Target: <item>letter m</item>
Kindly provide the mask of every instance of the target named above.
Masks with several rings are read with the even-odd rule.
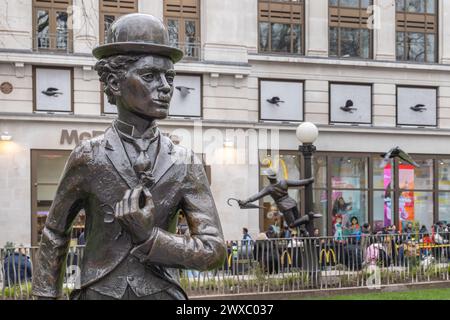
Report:
[[[68,130],[64,129],[61,134],[60,143],[60,144],[64,144],[64,142],[67,142],[68,145],[72,144],[75,140],[75,144],[78,145],[79,141],[77,130],[72,130],[69,136]]]

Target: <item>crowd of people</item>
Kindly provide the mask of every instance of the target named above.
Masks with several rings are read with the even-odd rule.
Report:
[[[390,225],[375,231],[369,223],[365,223],[361,226],[356,217],[350,218],[348,223],[344,226],[338,217],[335,224],[335,230],[333,236],[327,237],[320,236],[319,229],[315,229],[311,240],[318,246],[317,254],[325,256],[320,258],[323,267],[327,264],[343,264],[349,267],[360,269],[365,265],[406,266],[418,264],[429,264],[433,261],[448,262],[450,255],[450,225],[444,221],[440,221],[429,228],[424,225],[420,226],[412,221],[406,221],[400,229],[395,225]],[[256,254],[258,246],[265,249],[258,252],[266,254],[270,250],[270,260],[277,261],[284,253],[278,251],[291,250],[290,254],[296,254],[290,248],[297,246],[302,240],[300,233],[290,229],[288,234],[285,229],[271,225],[266,232],[260,233],[254,240],[250,235],[247,228],[243,228],[243,237],[240,245],[236,242],[230,242],[230,251],[234,258],[240,257],[244,258],[250,255],[257,260]],[[278,240],[286,242],[287,246],[273,246],[267,243]],[[331,254],[332,260],[328,259]]]

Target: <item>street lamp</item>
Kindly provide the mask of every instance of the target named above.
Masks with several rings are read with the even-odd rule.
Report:
[[[313,153],[316,151],[316,147],[313,144],[317,138],[319,133],[318,129],[313,123],[309,122],[304,122],[297,127],[296,134],[298,140],[303,144],[299,146],[299,153],[303,156],[304,162],[304,178],[308,178],[312,177],[312,163],[311,161]],[[305,215],[313,211],[313,187],[311,183],[305,187]],[[314,221],[312,220],[305,226],[310,236],[312,236],[314,231]]]

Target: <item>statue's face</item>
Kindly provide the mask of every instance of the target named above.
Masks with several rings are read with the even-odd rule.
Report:
[[[130,66],[125,75],[119,82],[119,94],[116,98],[118,103],[117,104],[119,108],[125,108],[129,111],[149,120],[166,118],[168,116],[169,106],[173,93],[173,84],[175,73],[172,61],[167,58],[149,55],[139,59]]]

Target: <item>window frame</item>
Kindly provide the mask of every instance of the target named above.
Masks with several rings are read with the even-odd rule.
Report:
[[[306,27],[305,19],[306,21],[305,6],[305,0],[297,0],[299,1],[287,0],[282,1],[278,0],[258,0],[258,14],[257,33],[258,49],[258,53],[264,55],[284,55],[301,56],[305,55],[306,34],[305,25]],[[271,21],[271,11],[270,4],[275,4],[281,6],[290,6],[290,16],[291,14],[290,23],[291,32],[290,37],[290,44],[291,48],[290,52],[278,51],[274,51],[272,48],[272,40],[271,23],[289,24],[284,22],[277,22]],[[260,30],[260,23],[269,23],[268,38],[268,44],[269,50],[265,51],[262,51],[260,44],[261,43],[260,39],[261,35]],[[300,52],[294,52],[295,50],[293,46],[294,43],[293,30],[292,31],[294,25],[299,25],[301,30],[300,41],[301,48]],[[298,7],[300,8],[300,23],[295,23],[292,17],[295,13],[293,8]],[[269,17],[266,18],[267,20],[263,18],[261,13],[263,4],[267,4],[268,8],[268,13]]]
[[[258,78],[258,122],[267,122],[290,123],[300,123],[305,121],[305,79],[290,79],[270,78]],[[286,119],[262,119],[262,105],[261,94],[262,96],[261,86],[262,82],[266,82],[264,81],[271,82],[281,82],[297,83],[302,85],[302,111],[301,115],[302,119],[298,120]]]
[[[67,3],[54,2],[56,0],[48,0],[51,2],[42,2],[39,0],[33,0],[32,5],[32,11],[33,15],[32,19],[33,45],[33,51],[37,52],[68,53],[73,53],[73,29],[70,23],[71,19],[70,17],[69,8],[72,7],[73,9],[73,0],[67,0]],[[38,47],[37,22],[37,14],[38,10],[43,10],[48,11],[49,17],[49,48]],[[58,11],[63,11],[67,13],[68,20],[67,23],[67,47],[64,49],[58,49],[56,46],[56,12],[60,12]]]
[[[423,13],[417,12],[400,11],[397,7],[397,1],[395,2],[396,18],[396,61],[419,63],[435,64],[439,62],[439,23],[439,18],[440,6],[438,0],[433,1],[435,4],[434,13],[427,13],[427,4],[426,0],[420,0],[424,2],[425,9]],[[405,58],[409,50],[409,47],[407,43],[406,33],[419,33],[424,35],[424,61],[410,60]],[[426,38],[427,34],[433,34],[435,38],[434,57],[434,62],[427,62],[427,52],[428,42]],[[399,33],[403,33],[404,36],[402,50],[403,48],[403,59],[398,59],[398,43],[397,39]],[[409,17],[423,17],[425,29],[417,27],[415,28],[411,26],[421,22],[414,22],[414,19],[408,20]],[[429,31],[429,17],[434,17],[432,32]],[[402,0],[405,7],[407,0]],[[408,26],[408,21],[410,25]]]
[[[435,86],[431,86],[409,85],[396,85],[396,125],[397,127],[406,126],[424,128],[437,128],[439,125],[438,121],[440,117],[439,114],[439,87]],[[412,124],[400,123],[399,120],[399,89],[401,89],[402,88],[407,88],[428,89],[432,89],[436,90],[436,111],[435,124],[433,125],[422,125]]]
[[[328,93],[329,102],[328,105],[329,105],[328,112],[329,124],[341,124],[364,125],[372,125],[373,121],[374,114],[374,110],[373,97],[374,93],[373,86],[374,88],[374,83],[352,82],[347,82],[331,81],[329,82]],[[340,121],[332,120],[332,115],[331,113],[332,109],[331,100],[331,89],[333,85],[344,85],[355,86],[370,87],[370,121],[368,122],[362,122]]]
[[[199,60],[201,56],[201,0],[163,0],[163,16],[164,24],[168,27],[168,20],[174,20],[178,21],[178,40],[176,46],[184,52],[183,60]],[[193,43],[194,47],[193,48],[195,53],[192,56],[186,55],[186,48],[187,48],[185,40],[186,36],[186,32],[185,27],[186,21],[194,21],[196,30],[196,35],[195,40]],[[195,1],[195,12],[185,12],[184,7],[188,5],[183,1]],[[177,11],[170,10],[169,8],[174,6],[179,6],[181,10]]]
[[[106,40],[105,38],[106,34],[105,26],[104,21],[105,16],[114,16],[114,21],[115,21],[122,16],[127,14],[134,13],[138,12],[138,0],[129,0],[125,2],[134,1],[134,8],[121,8],[121,0],[116,0],[116,7],[105,6],[104,0],[100,0],[99,3],[99,43],[104,44]],[[108,0],[106,1],[112,1]]]
[[[330,58],[347,59],[353,59],[372,60],[374,56],[374,34],[373,30],[366,27],[370,17],[370,15],[365,8],[361,6],[363,0],[359,0],[359,7],[349,7],[340,5],[340,0],[336,0],[338,5],[332,5],[328,0],[328,55]],[[362,43],[362,35],[361,30],[368,30],[369,34],[369,53],[367,58],[362,56],[361,45],[358,49],[358,56],[344,57],[341,52],[341,32],[343,28],[350,29],[359,30],[359,42]],[[337,55],[331,55],[331,38],[330,36],[332,28],[337,29],[336,48],[337,46]],[[369,8],[373,4],[373,0],[368,0],[372,2],[368,6]],[[354,27],[357,19],[358,21],[358,27]],[[347,16],[343,15],[342,10]],[[356,11],[358,15],[354,14]],[[349,13],[353,12],[353,14]]]
[[[203,95],[204,91],[203,89],[204,79],[203,74],[199,73],[191,73],[177,72],[175,78],[175,80],[177,76],[181,76],[194,77],[200,78],[200,113],[198,116],[184,115],[176,115],[170,114],[170,106],[169,109],[169,113],[167,118],[170,119],[178,119],[182,118],[187,119],[192,119],[199,120],[203,119],[204,112],[203,107]],[[174,85],[174,90],[178,90],[175,87]]]
[[[49,66],[34,65],[32,67],[33,95],[33,113],[48,113],[69,114],[74,114],[74,68],[72,67]],[[71,109],[66,111],[54,110],[37,110],[37,98],[36,94],[37,86],[37,74],[36,69],[48,69],[69,70],[70,72],[71,97]]]

